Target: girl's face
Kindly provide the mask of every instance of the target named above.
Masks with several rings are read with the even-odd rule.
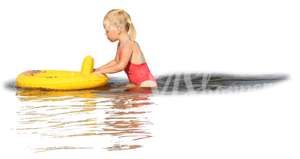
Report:
[[[118,28],[107,23],[105,24],[104,25],[104,26],[106,33],[107,38],[112,42],[114,42],[118,40],[119,39],[119,35],[120,31],[117,29]]]

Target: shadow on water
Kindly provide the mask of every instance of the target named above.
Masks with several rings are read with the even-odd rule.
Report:
[[[203,74],[195,73],[173,73],[175,74],[162,75],[157,78],[159,87],[156,91],[159,94],[192,94],[204,92],[218,92],[225,91],[229,92],[234,91],[245,91],[251,89],[255,89],[274,84],[288,79],[287,75],[280,74],[250,75],[241,75],[219,74],[211,74],[201,73]]]
[[[16,129],[17,133],[35,135],[52,139],[67,141],[62,144],[57,144],[51,145],[47,142],[42,146],[38,146],[34,148],[36,152],[42,152],[56,150],[79,149],[93,149],[100,147],[110,151],[127,150],[141,148],[145,139],[152,137],[150,116],[155,104],[151,98],[152,95],[201,93],[208,91],[217,92],[227,90],[241,90],[255,89],[287,79],[287,75],[242,75],[210,74],[188,73],[176,73],[157,76],[157,79],[159,87],[155,89],[126,88],[127,79],[123,78],[111,78],[107,87],[91,90],[69,91],[55,91],[32,89],[16,89],[14,81],[6,82],[5,88],[16,91],[16,95],[20,101],[21,105],[17,113],[19,118],[18,125]],[[78,143],[67,143],[71,139],[83,138],[84,136],[84,141],[91,140],[88,144]],[[107,143],[100,146],[97,143],[109,140]]]

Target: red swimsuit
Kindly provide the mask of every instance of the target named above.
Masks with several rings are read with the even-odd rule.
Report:
[[[154,77],[151,73],[146,62],[141,64],[137,64],[131,63],[130,60],[127,66],[126,65],[125,71],[127,75],[129,80],[131,83],[139,85],[144,81],[150,80],[155,82],[156,84],[156,81]]]

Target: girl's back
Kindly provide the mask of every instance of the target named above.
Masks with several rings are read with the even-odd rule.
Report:
[[[130,45],[131,45],[132,53],[131,57],[129,62],[135,64],[141,64],[146,62],[144,55],[142,52],[140,47],[138,43],[134,41],[135,42],[130,42],[129,46]],[[119,61],[120,59],[120,55],[121,57],[122,52],[118,50],[122,50],[120,49],[118,49],[116,60]],[[120,47],[119,45],[118,47]]]

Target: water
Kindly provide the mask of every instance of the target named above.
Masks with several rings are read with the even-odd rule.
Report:
[[[16,130],[21,134],[29,134],[41,136],[49,138],[53,140],[72,139],[85,137],[87,138],[101,136],[108,138],[111,142],[100,147],[110,151],[133,149],[141,148],[141,140],[152,137],[150,129],[152,124],[147,117],[151,110],[154,103],[151,100],[149,95],[145,94],[133,94],[129,95],[121,94],[99,94],[100,90],[68,91],[67,92],[61,91],[25,90],[17,90],[17,96],[21,102],[21,106],[18,112],[19,120],[19,124]],[[66,149],[92,149],[98,146],[98,141],[86,144],[80,143],[73,145],[69,145],[65,143],[62,145],[48,145],[46,142],[44,147],[35,147],[33,151],[38,152]]]
[[[272,86],[276,83],[287,79],[286,75],[239,75],[217,74],[176,73],[174,74],[157,76],[159,87],[155,89],[125,88],[127,80],[123,78],[111,78],[109,86],[92,90],[68,91],[57,91],[30,89],[14,89],[14,81],[6,82],[6,88],[16,92],[16,98],[18,99],[17,118],[17,123],[14,131],[19,137],[31,139],[25,144],[29,151],[36,154],[64,152],[79,152],[83,151],[92,152],[124,152],[128,151],[143,152],[153,146],[153,142],[157,144],[167,139],[170,134],[184,135],[187,140],[189,138],[185,131],[187,129],[191,131],[189,134],[194,137],[202,138],[192,132],[194,131],[198,132],[198,124],[202,125],[198,120],[206,121],[203,114],[198,117],[196,108],[201,109],[203,113],[208,108],[195,105],[201,104],[207,98],[206,93],[217,94],[221,92],[227,93],[236,92],[242,93],[251,90],[258,92],[263,88]],[[186,95],[192,95],[196,97],[189,101],[194,103],[183,103]],[[181,119],[177,117],[184,110],[189,110],[188,115]],[[180,105],[179,103],[183,104],[186,109],[181,109],[184,107],[172,107],[176,103]],[[205,102],[209,105],[214,106],[216,101]],[[186,142],[177,137],[176,142]],[[215,108],[214,113],[219,112]],[[174,140],[172,138],[166,141]],[[224,108],[217,108],[221,110]]]

